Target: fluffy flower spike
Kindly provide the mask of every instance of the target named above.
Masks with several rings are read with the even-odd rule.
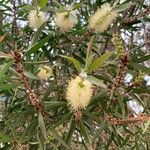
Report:
[[[82,109],[85,109],[88,105],[90,102],[92,96],[93,90],[92,91],[92,86],[91,82],[90,82],[86,79],[83,78],[79,76],[78,75],[75,79],[71,79],[69,83],[68,84],[66,95],[66,98],[68,102],[71,107],[72,110],[75,111]]]
[[[41,11],[35,10],[31,10],[29,13],[28,17],[29,23],[29,25],[33,28],[38,29],[45,21],[46,23],[47,18],[46,20],[46,13]]]
[[[39,69],[40,70],[37,76],[42,80],[46,80],[50,77],[52,76],[52,68],[46,65],[44,67]]]
[[[76,12],[74,11],[67,11],[63,12],[57,12],[56,15],[55,20],[56,24],[62,31],[66,31],[73,27],[76,23],[77,25],[78,20],[77,19]]]
[[[112,8],[109,3],[106,3],[102,5],[101,8],[96,11],[89,19],[89,27],[90,29],[94,29],[96,33],[103,32],[106,30],[117,16],[117,12],[114,10]]]

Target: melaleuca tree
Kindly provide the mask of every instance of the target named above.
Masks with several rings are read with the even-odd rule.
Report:
[[[150,97],[149,81],[150,65],[149,61],[150,57],[149,51],[150,47],[149,43],[149,16],[150,12],[149,1],[127,0],[102,0],[73,1],[67,0],[35,0],[31,1],[17,0],[5,0],[0,2],[0,106],[0,147],[4,150],[12,149],[25,150],[38,150],[64,149],[81,150],[85,149],[90,150],[121,149],[125,150],[132,149],[146,150],[150,148],[149,113],[150,109],[150,105],[149,101]]]

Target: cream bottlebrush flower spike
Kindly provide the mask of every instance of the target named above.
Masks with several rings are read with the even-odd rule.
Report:
[[[52,76],[52,68],[46,65],[45,66],[39,69],[40,70],[37,76],[42,80],[46,80],[50,77]]]
[[[94,29],[96,33],[103,32],[105,31],[117,16],[117,12],[114,10],[113,9],[110,5],[109,3],[106,3],[102,5],[101,8],[96,11],[89,19],[89,27],[90,29]]]
[[[46,20],[46,13],[41,11],[35,10],[31,10],[29,13],[28,17],[29,23],[29,24],[32,28],[36,28],[37,30],[45,21],[46,23],[47,18]]]
[[[55,20],[56,24],[62,31],[66,31],[73,27],[76,23],[77,25],[78,19],[77,21],[76,11],[67,10],[69,11],[61,12],[56,12],[56,15]]]
[[[79,76],[76,76],[76,78],[69,81],[66,93],[66,98],[68,102],[71,107],[72,110],[75,111],[86,108],[90,102],[92,95],[93,92],[92,87],[92,83],[90,82],[86,79]]]

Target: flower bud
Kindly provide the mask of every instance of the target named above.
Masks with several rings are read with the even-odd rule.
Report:
[[[116,33],[117,34],[113,34],[112,42],[114,45],[116,49],[117,54],[119,57],[123,57],[125,55],[125,51],[123,45],[121,37],[118,37],[120,36]]]

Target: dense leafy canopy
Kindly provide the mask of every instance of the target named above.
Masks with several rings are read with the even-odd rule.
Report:
[[[90,150],[101,150],[114,149],[127,150],[131,149],[144,150],[150,149],[150,132],[149,128],[150,120],[150,90],[149,85],[150,63],[150,43],[149,39],[150,35],[149,17],[150,11],[150,2],[145,0],[88,0],[82,1],[74,0],[35,0],[31,1],[27,0],[2,0],[0,3],[0,148],[6,150],[10,149],[27,150],[37,150],[64,149],[81,150],[85,149]],[[93,84],[92,90],[93,94],[89,104],[85,109],[73,110],[69,104],[66,97],[67,87],[70,80],[76,76],[80,76]],[[110,5],[117,15],[109,25],[109,27],[102,32],[97,33],[94,29],[89,29],[89,18],[98,9],[104,6],[105,3],[110,3]],[[36,23],[31,26],[28,19],[34,20],[36,18],[29,18],[28,15],[32,10],[45,12],[47,20],[45,23],[41,23],[38,29],[31,28],[38,25],[39,17]],[[68,23],[62,28],[64,21],[59,20],[59,25],[54,21],[58,13],[69,12],[73,20],[74,25]],[[102,27],[102,23],[109,23],[106,17],[97,20],[101,25],[97,24],[96,27]],[[83,99],[87,97],[82,94]],[[85,86],[81,84],[81,89]],[[75,88],[72,92],[77,92]],[[68,24],[70,28],[66,29]]]

